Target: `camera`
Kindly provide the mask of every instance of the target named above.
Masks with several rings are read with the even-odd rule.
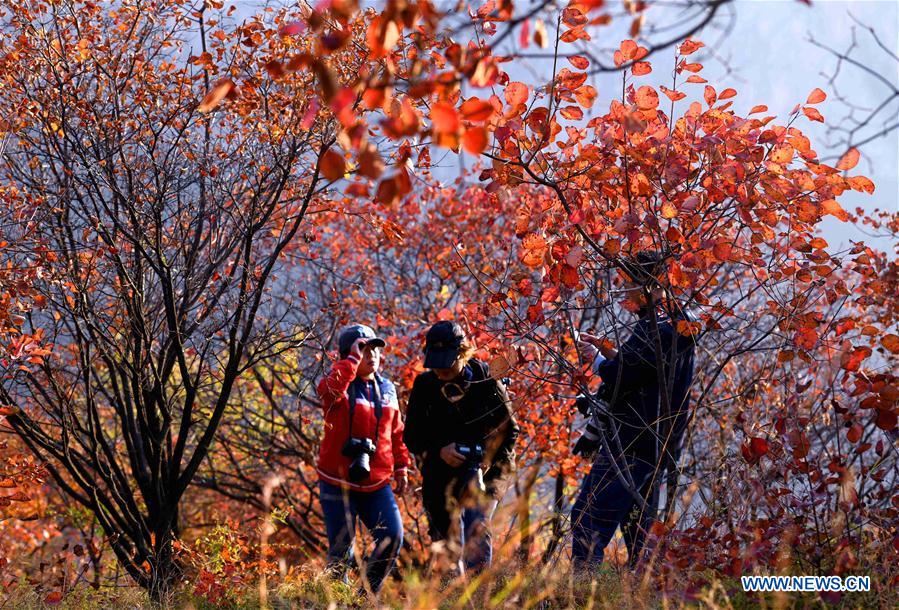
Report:
[[[456,443],[456,450],[465,457],[465,466],[478,467],[483,462],[484,456],[483,447],[479,444],[470,444]]]
[[[459,479],[460,487],[459,492],[463,488],[473,484],[475,488],[482,492],[486,491],[481,465],[484,460],[484,449],[482,445],[476,444],[456,443],[456,450],[465,457],[465,461],[461,467],[464,473]]]
[[[352,482],[358,482],[367,479],[370,475],[370,456],[374,454],[376,450],[376,446],[372,440],[368,438],[350,438],[344,445],[342,449],[342,454],[352,460],[349,470],[349,480]]]
[[[578,394],[575,399],[574,404],[575,408],[584,416],[588,416],[590,411],[590,399],[587,395],[583,394]]]

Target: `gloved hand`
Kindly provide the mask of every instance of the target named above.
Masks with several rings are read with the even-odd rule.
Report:
[[[576,442],[572,450],[573,455],[580,455],[586,457],[596,453],[599,449],[601,444],[598,439],[594,440],[589,439],[585,436],[582,435]]]

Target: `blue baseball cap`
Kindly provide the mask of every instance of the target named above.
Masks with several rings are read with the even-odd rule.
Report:
[[[366,344],[375,347],[382,347],[386,346],[385,341],[377,336],[372,328],[368,326],[360,324],[353,324],[342,329],[338,337],[338,349],[341,357],[346,357],[349,353],[352,346],[357,339],[362,338],[367,339]]]

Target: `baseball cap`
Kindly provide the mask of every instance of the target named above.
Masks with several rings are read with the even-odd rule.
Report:
[[[460,347],[465,338],[465,333],[457,323],[445,320],[436,323],[427,331],[424,352],[425,356],[424,367],[429,369],[442,368],[450,368],[458,357]]]
[[[383,347],[386,345],[385,341],[377,336],[374,331],[368,326],[360,324],[353,324],[342,329],[338,337],[338,349],[341,356],[346,357],[349,353],[352,346],[357,339],[362,338],[367,339],[366,345],[370,345],[376,347]]]

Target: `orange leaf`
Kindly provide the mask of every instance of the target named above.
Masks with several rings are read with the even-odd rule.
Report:
[[[508,104],[514,107],[527,102],[529,95],[528,89],[526,85],[520,82],[511,82],[506,86],[504,94],[506,100]]]
[[[715,90],[712,86],[707,85],[704,90],[704,98],[708,105],[711,106],[714,104],[717,99],[717,95]]]
[[[809,95],[807,99],[806,104],[814,104],[822,102],[826,99],[826,93],[819,88],[815,88]]]
[[[344,176],[346,169],[345,161],[342,155],[333,150],[329,150],[320,158],[320,169],[322,174],[330,181],[335,181],[340,179]]]
[[[657,107],[659,103],[658,93],[651,86],[642,86],[636,91],[635,100],[639,108],[645,110],[653,109]]]
[[[660,89],[671,101],[675,102],[680,100],[687,96],[685,93],[678,91],[670,89],[661,84]]]
[[[784,144],[775,148],[774,148],[769,156],[769,160],[781,165],[789,164],[792,160],[794,155],[794,148],[788,144]]]
[[[478,156],[486,149],[488,142],[488,137],[486,129],[481,126],[475,126],[467,129],[463,135],[462,140],[462,145],[465,151],[474,156]]]
[[[806,107],[802,109],[806,117],[813,121],[824,122],[824,117],[817,109]]]
[[[216,107],[228,96],[234,91],[236,87],[234,83],[231,79],[226,77],[218,81],[203,99],[198,107],[198,111],[204,113],[208,112]]]
[[[592,85],[584,85],[574,92],[576,100],[583,108],[591,108],[597,96],[597,91]]]
[[[481,122],[489,119],[494,114],[494,106],[487,101],[476,97],[472,97],[467,100],[461,105],[460,110],[464,118],[470,121]]]
[[[705,79],[697,75],[691,75],[691,76],[687,78],[686,82],[691,83],[696,83],[701,84],[709,82]]]
[[[749,114],[754,114],[760,112],[766,112],[769,108],[765,105],[756,105],[750,110]]]
[[[830,214],[844,222],[849,219],[848,213],[844,210],[836,200],[831,199],[820,202],[822,214]]]
[[[864,176],[854,176],[847,179],[847,181],[852,189],[858,191],[865,192],[869,194],[873,193],[875,190],[875,185],[870,179]]]
[[[853,147],[848,150],[840,159],[836,165],[836,169],[843,171],[849,170],[855,167],[859,163],[860,155],[859,150]]]
[[[662,204],[661,209],[661,214],[663,218],[667,219],[671,219],[676,217],[678,212],[677,208],[671,203],[666,201]]]
[[[891,333],[886,335],[881,339],[881,343],[886,349],[895,354],[899,354],[899,336]]]
[[[533,233],[526,236],[522,242],[522,262],[529,267],[533,268],[537,268],[543,265],[545,255],[548,249],[548,244],[545,237]]]
[[[456,134],[459,130],[461,125],[457,111],[453,106],[445,102],[437,102],[431,106],[430,116],[432,123],[432,129],[435,134]]]

